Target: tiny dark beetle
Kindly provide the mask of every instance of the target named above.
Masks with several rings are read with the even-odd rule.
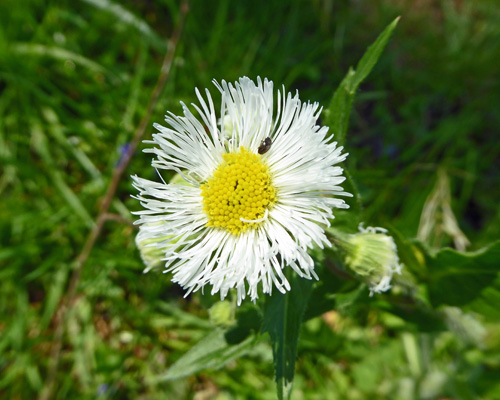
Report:
[[[270,137],[266,137],[261,143],[258,149],[258,153],[261,154],[268,152],[272,144],[272,141]]]

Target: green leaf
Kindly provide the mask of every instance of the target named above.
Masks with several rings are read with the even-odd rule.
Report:
[[[336,135],[337,142],[342,146],[344,142],[355,93],[352,89],[353,85],[352,84],[355,72],[351,67],[335,92],[328,108],[325,113],[326,117],[325,124],[331,128],[331,132]]]
[[[138,17],[118,3],[108,0],[82,0],[85,2],[97,8],[107,11],[126,24],[132,26],[140,32],[144,38],[148,40],[157,50],[164,51],[165,47],[165,43],[151,27],[142,19]]]
[[[294,274],[289,280],[291,285],[291,290],[284,294],[280,293],[276,293],[271,296],[268,301],[264,313],[264,323],[263,330],[269,332],[272,344],[276,383],[277,385],[278,399],[289,399],[292,387],[299,334],[304,313],[307,307],[312,287],[314,281],[301,278]]]
[[[44,311],[42,316],[40,322],[42,329],[46,329],[50,322],[59,303],[62,296],[63,296],[66,283],[69,271],[66,265],[58,265],[56,272],[53,275],[46,297]]]
[[[258,332],[259,332],[262,326],[262,316],[260,310],[252,303],[246,303],[237,308],[235,317],[236,319],[236,325],[228,329],[225,336],[228,343],[233,344],[239,343],[249,336]]]
[[[500,321],[500,274],[498,274],[496,279],[492,285],[487,287],[481,292],[480,296],[471,303],[468,308],[473,311],[480,314],[490,320],[496,322]]]
[[[44,107],[41,111],[48,124],[48,130],[51,134],[53,139],[63,148],[69,151],[75,159],[81,166],[93,179],[98,180],[100,185],[103,185],[101,172],[84,152],[77,146],[76,146],[70,142],[55,110],[49,107]]]
[[[326,115],[325,124],[329,126],[334,134],[337,135],[337,139],[340,145],[344,143],[349,121],[352,106],[356,92],[359,86],[369,74],[377,62],[400,18],[399,16],[390,24],[385,29],[376,40],[367,50],[359,62],[355,70],[351,67],[335,92],[331,101],[330,105],[325,113]]]
[[[233,345],[228,344],[225,336],[226,332],[221,329],[216,329],[200,341],[178,360],[174,363],[166,373],[153,378],[154,381],[158,381],[173,380],[185,377],[204,369],[211,368],[217,369],[222,367],[227,363],[242,356],[255,346],[258,341],[255,336],[250,336],[240,343]]]
[[[304,321],[317,317],[326,312],[336,309],[342,296],[338,296],[339,294],[348,293],[359,288],[359,281],[351,278],[349,274],[339,267],[335,261],[338,256],[333,249],[327,249],[324,253],[328,258],[325,266],[321,267],[315,259],[315,269],[320,279],[313,286],[310,297],[309,304],[304,316]]]
[[[84,221],[88,228],[92,228],[94,226],[94,222],[92,218],[78,197],[66,183],[64,179],[64,175],[58,171],[52,169],[48,171],[53,183],[56,188],[64,199],[80,218]]]
[[[367,50],[359,62],[356,68],[356,72],[353,78],[353,83],[355,90],[359,86],[364,79],[368,76],[380,57],[389,39],[397,25],[401,17],[397,17],[392,23],[388,25],[371,46],[369,46]]]
[[[96,62],[79,54],[72,52],[61,47],[51,46],[47,46],[43,44],[18,42],[12,44],[11,50],[15,53],[23,56],[44,57],[52,58],[57,60],[64,61],[70,60],[76,64],[88,69],[89,70],[94,73],[99,73],[105,75],[111,75],[111,72]]]
[[[379,301],[376,305],[371,307],[376,307],[400,318],[404,324],[401,329],[409,331],[432,332],[441,331],[445,329],[445,325],[441,315],[435,310],[426,304],[418,300],[407,297],[403,297],[399,298],[394,298],[389,302]]]
[[[94,221],[77,195],[72,190],[65,181],[64,176],[65,176],[56,164],[50,150],[49,142],[39,122],[33,123],[31,132],[32,136],[33,149],[38,153],[44,162],[47,173],[49,175],[54,186],[59,192],[69,206],[85,223],[91,229],[94,225]]]
[[[431,302],[435,306],[443,304],[454,306],[463,306],[475,300],[481,293],[481,291],[491,285],[500,272],[500,240],[491,245],[478,251],[471,253],[461,253],[451,249],[444,249],[440,251],[433,256],[428,256],[427,262],[429,273],[429,293]]]

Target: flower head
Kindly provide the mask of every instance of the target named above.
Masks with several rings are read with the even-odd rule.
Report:
[[[316,125],[321,110],[318,104],[302,103],[297,95],[278,91],[275,105],[272,81],[257,79],[257,84],[245,77],[233,84],[224,81],[215,84],[222,96],[220,114],[216,114],[211,94],[206,90],[206,99],[196,90],[200,105],[192,105],[200,116],[196,117],[183,102],[183,117],[168,113],[166,120],[169,127],[154,124],[158,131],[150,142],[154,147],[144,151],[155,154],[152,167],[176,171],[184,179],[183,184],[150,181],[134,176],[134,185],[139,191],[138,198],[145,209],[138,212],[141,240],[162,251],[166,272],[173,272],[173,280],[191,292],[210,284],[212,294],[219,292],[223,299],[231,288],[237,289],[238,305],[248,293],[252,300],[257,299],[259,285],[264,293],[271,293],[274,285],[281,293],[291,288],[282,270],[289,265],[300,277],[315,278],[314,263],[307,250],[315,246],[331,245],[323,231],[333,217],[332,208],[348,208],[344,201],[333,196],[351,196],[339,186],[344,180],[342,167],[336,166],[348,156],[327,136],[328,128]]]
[[[370,286],[370,290],[371,294],[385,292],[391,288],[390,282],[394,273],[400,274],[402,266],[400,265],[396,246],[393,238],[387,234],[387,229],[376,227],[370,227],[364,228],[361,224],[359,228],[359,233],[350,235],[346,238],[339,241],[339,242],[346,252],[346,264],[356,273],[364,278]]]

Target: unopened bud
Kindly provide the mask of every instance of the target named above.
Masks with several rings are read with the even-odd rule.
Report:
[[[353,271],[364,279],[369,284],[371,294],[384,292],[391,288],[391,281],[394,273],[400,274],[402,266],[399,262],[396,245],[393,238],[387,234],[387,230],[382,228],[374,227],[363,228],[360,224],[359,233],[344,236],[336,241],[347,253],[345,260],[347,266]]]
[[[141,257],[143,261],[146,266],[145,272],[147,272],[162,265],[163,263],[164,253],[162,249],[161,243],[170,238],[170,236],[163,237],[157,238],[152,238],[144,239],[143,230],[136,237],[136,244],[140,252]]]
[[[235,303],[228,301],[221,301],[214,304],[209,310],[209,316],[212,323],[216,326],[223,327],[227,328],[235,324],[234,314],[235,310]]]

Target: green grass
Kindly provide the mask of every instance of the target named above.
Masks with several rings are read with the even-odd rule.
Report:
[[[447,191],[456,222],[476,250],[500,237],[499,127],[500,123],[500,9],[495,1],[413,1],[404,6],[392,1],[217,1],[193,1],[171,74],[145,135],[150,138],[152,121],[161,122],[165,111],[180,112],[179,101],[195,101],[194,88],[213,87],[211,79],[233,81],[242,75],[267,77],[291,91],[298,89],[303,100],[318,101],[325,106],[350,65],[354,65],[379,32],[398,15],[403,16],[382,58],[358,94],[345,144],[349,156],[346,164],[358,184],[368,225],[390,227],[409,239],[417,236],[425,202],[435,186],[439,168],[449,180]],[[131,139],[155,84],[169,37],[178,16],[178,1],[145,2],[5,0],[0,3],[0,398],[34,399],[45,385],[57,305],[65,292],[73,262],[95,220],[101,200],[123,148]],[[126,223],[108,222],[84,269],[77,302],[69,313],[55,398],[150,399],[262,399],[275,399],[270,346],[264,341],[248,355],[219,370],[208,370],[181,380],[162,382],[154,380],[211,330],[204,296],[195,295],[183,300],[183,291],[158,271],[142,275],[143,265],[134,242],[136,229]],[[308,321],[302,329],[293,398],[301,399],[418,399],[423,398],[498,399],[500,358],[499,326],[489,321],[484,342],[476,316],[469,317],[447,310],[445,329],[430,331],[384,310],[387,298],[366,298],[355,307],[346,307]],[[140,209],[127,176],[120,183],[111,211],[131,220],[130,211]],[[150,156],[138,151],[126,173],[153,179]],[[453,244],[454,235],[433,233],[427,243],[437,248]],[[433,215],[439,225],[440,213]]]

